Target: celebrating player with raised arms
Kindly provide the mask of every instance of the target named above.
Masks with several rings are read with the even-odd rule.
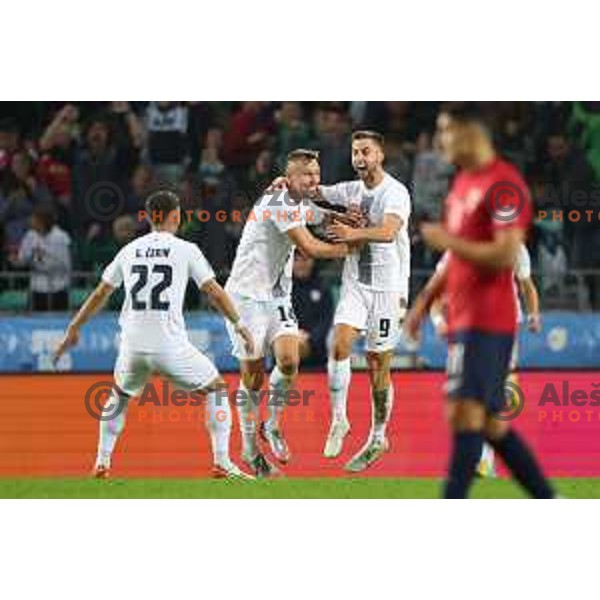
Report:
[[[394,392],[390,374],[391,363],[407,304],[410,269],[410,245],[408,233],[408,223],[411,212],[411,202],[407,187],[384,171],[384,139],[380,134],[370,131],[358,131],[352,135],[352,164],[360,179],[320,188],[321,195],[329,202],[345,206],[352,212],[358,212],[362,215],[363,227],[353,227],[336,221],[328,229],[334,240],[359,245],[359,251],[348,255],[345,261],[339,300],[334,319],[334,341],[328,367],[332,420],[324,451],[326,457],[333,458],[341,453],[344,439],[350,428],[347,416],[347,399],[351,376],[350,358],[354,342],[362,331],[366,333],[366,348],[372,400],[372,423],[370,435],[365,445],[345,466],[349,471],[361,471],[378,459],[387,449],[386,427],[391,414]]]
[[[147,215],[152,225],[152,232],[134,240],[122,248],[104,272],[100,283],[72,320],[56,352],[55,360],[78,341],[81,327],[101,308],[115,289],[124,284],[125,298],[120,318],[121,341],[114,373],[116,385],[109,402],[104,407],[104,417],[101,421],[95,473],[97,477],[108,477],[112,453],[125,422],[125,413],[129,399],[141,391],[153,373],[157,372],[171,379],[181,388],[206,395],[207,423],[212,445],[215,477],[248,478],[229,458],[229,441],[231,426],[230,408],[225,389],[226,385],[213,363],[188,341],[182,310],[188,280],[192,279],[227,320],[232,332],[249,354],[254,351],[252,336],[241,323],[236,308],[227,294],[215,280],[214,273],[198,247],[175,236],[181,220],[179,196],[170,191],[159,190],[150,194],[146,202]]]
[[[445,498],[463,498],[467,496],[479,461],[484,440],[488,441],[510,470],[517,481],[535,498],[553,498],[555,494],[528,447],[507,420],[497,418],[506,405],[504,392],[516,330],[517,306],[514,290],[514,267],[517,256],[531,222],[532,208],[528,188],[516,168],[496,155],[489,127],[480,107],[473,103],[463,103],[446,108],[438,117],[441,145],[446,159],[460,168],[446,200],[445,224],[425,224],[420,228],[425,242],[438,251],[450,251],[445,277],[438,278],[437,286],[444,286],[448,309],[448,370],[447,394],[450,404],[449,417],[453,435],[453,447],[444,489]],[[430,285],[420,293],[405,323],[407,334],[414,337],[439,290]]]
[[[255,204],[245,225],[231,272],[225,288],[232,296],[256,343],[254,351],[250,352],[240,343],[233,329],[229,328],[235,355],[240,360],[242,397],[238,404],[242,434],[242,458],[258,477],[270,477],[278,471],[259,450],[257,442],[257,425],[260,419],[260,392],[265,374],[264,358],[271,350],[276,362],[269,379],[269,419],[260,425],[260,434],[267,441],[274,456],[283,464],[289,460],[291,454],[282,434],[280,419],[284,406],[285,395],[292,385],[297,374],[299,362],[299,347],[298,328],[292,308],[292,270],[295,247],[313,258],[340,258],[346,256],[348,249],[347,244],[329,244],[316,239],[307,228],[315,213],[309,202],[317,193],[320,180],[320,170],[317,152],[299,149],[291,152],[287,157],[286,177],[287,189],[265,193]]]

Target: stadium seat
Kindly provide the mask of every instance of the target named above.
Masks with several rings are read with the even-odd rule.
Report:
[[[8,290],[0,293],[0,311],[27,311],[29,304],[29,292],[25,290]]]

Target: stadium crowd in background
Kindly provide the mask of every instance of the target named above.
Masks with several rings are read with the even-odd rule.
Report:
[[[284,102],[114,102],[57,102],[3,103],[0,107],[0,237],[3,273],[31,268],[47,293],[57,294],[50,308],[62,308],[70,270],[98,272],[122,246],[148,227],[138,216],[147,193],[159,182],[176,186],[183,200],[183,208],[247,212],[271,180],[280,173],[286,154],[295,147],[319,149],[323,184],[354,178],[350,158],[350,135],[353,129],[374,129],[386,135],[386,168],[411,188],[414,206],[413,269],[432,269],[436,259],[420,241],[416,225],[421,219],[439,220],[442,201],[454,172],[440,157],[434,122],[442,102],[338,102],[316,103]],[[526,173],[538,209],[565,209],[561,199],[578,191],[593,199],[600,176],[600,102],[505,102],[487,104],[495,124],[497,149]],[[530,241],[535,269],[546,274],[542,287],[547,293],[571,269],[592,269],[600,266],[600,224],[597,219],[574,221],[539,219]],[[186,222],[181,234],[199,245],[223,281],[231,265],[243,222],[207,220]],[[98,218],[87,201],[91,190],[108,183],[115,186],[123,201],[120,213]],[[583,276],[591,308],[600,309],[600,278],[588,273]],[[52,250],[42,257],[39,250],[32,256],[31,245],[36,239]],[[49,307],[48,300],[34,299],[33,288],[31,308]]]

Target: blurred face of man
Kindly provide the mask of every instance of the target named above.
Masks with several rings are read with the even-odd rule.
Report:
[[[113,236],[120,245],[124,245],[133,239],[136,234],[136,225],[135,221],[127,216],[123,216],[116,219],[113,224]]]
[[[107,126],[103,123],[99,122],[95,122],[89,128],[87,137],[88,143],[92,149],[97,150],[103,149],[107,146],[108,142],[108,130]]]
[[[547,144],[547,148],[549,157],[554,161],[560,161],[564,159],[567,155],[569,150],[568,143],[564,137],[559,135],[549,137]]]
[[[318,161],[314,160],[296,160],[289,163],[287,170],[288,187],[290,192],[296,197],[305,198],[313,198],[317,196],[320,179],[320,167]]]
[[[378,143],[370,139],[360,139],[352,141],[352,161],[353,167],[362,180],[372,177],[375,173],[381,169],[384,159],[384,155],[382,150]]]
[[[442,155],[447,162],[457,165],[464,165],[470,163],[475,152],[478,136],[481,134],[479,125],[472,123],[467,123],[453,119],[446,113],[442,113],[438,116],[437,123],[437,132]]]
[[[136,168],[132,177],[131,183],[134,193],[139,197],[143,197],[149,192],[152,182],[152,171],[147,167],[142,165]]]
[[[11,166],[14,174],[17,178],[21,180],[25,180],[29,176],[31,172],[31,163],[29,157],[23,152],[17,152],[13,157]]]

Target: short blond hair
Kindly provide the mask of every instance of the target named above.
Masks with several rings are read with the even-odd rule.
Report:
[[[314,150],[306,149],[295,149],[288,153],[287,157],[287,161],[288,165],[293,162],[299,162],[301,161],[306,163],[314,160],[319,161],[319,152]]]

